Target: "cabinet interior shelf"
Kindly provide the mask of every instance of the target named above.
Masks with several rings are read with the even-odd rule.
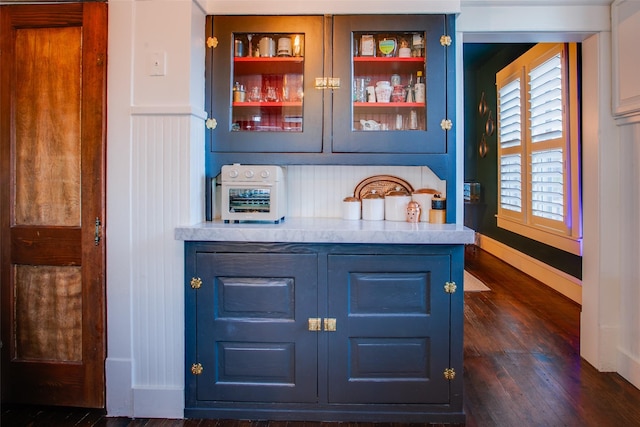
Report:
[[[367,62],[371,63],[398,62],[403,63],[401,62],[416,63],[424,63],[424,57],[410,57],[406,58],[396,57],[354,57],[353,60],[355,62]]]
[[[300,63],[304,62],[304,57],[234,57],[234,62],[239,63],[263,63],[268,62],[266,63],[277,62],[287,62]]]
[[[375,102],[377,103],[369,102],[354,102],[353,104],[354,108],[415,108],[424,108],[426,103],[406,102],[387,102],[389,103],[381,102]]]
[[[304,57],[234,57],[234,66],[236,73],[244,75],[251,74],[261,75],[268,74],[278,74],[293,73],[302,74],[304,65]]]
[[[233,107],[267,107],[271,108],[292,107],[302,107],[302,102],[291,102],[287,101],[277,102],[279,101],[273,102],[256,102],[251,101],[247,102],[232,102]]]

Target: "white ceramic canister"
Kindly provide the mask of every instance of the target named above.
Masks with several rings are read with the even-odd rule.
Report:
[[[404,190],[397,186],[396,189],[390,191],[386,194],[384,199],[385,209],[385,220],[394,221],[406,221],[407,204],[411,201],[411,196]]]
[[[372,190],[371,193],[364,195],[362,201],[362,220],[384,220],[385,208],[385,200],[383,195],[379,194],[376,190]]]
[[[359,199],[355,197],[351,196],[347,197],[343,200],[342,207],[342,211],[343,219],[348,220],[359,220],[361,217],[361,203]]]
[[[438,190],[427,188],[424,188],[416,190],[412,193],[412,200],[418,202],[421,208],[420,222],[429,222],[429,212],[431,208],[432,199],[435,194],[439,194]]]

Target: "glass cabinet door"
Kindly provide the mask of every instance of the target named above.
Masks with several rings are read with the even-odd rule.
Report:
[[[349,84],[338,90],[334,90],[333,117],[334,133],[333,152],[446,153],[446,134],[441,125],[441,121],[446,118],[446,51],[439,41],[445,30],[445,17],[437,15],[415,16],[336,16],[334,29],[334,76]]]
[[[212,151],[229,152],[320,152],[322,148],[322,91],[314,89],[315,78],[323,75],[323,17],[253,17],[215,16],[213,23],[213,32],[217,45],[213,52],[211,95],[212,115],[216,122],[215,128],[211,130]]]

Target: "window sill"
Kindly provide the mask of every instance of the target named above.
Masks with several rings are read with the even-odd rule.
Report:
[[[578,238],[559,234],[550,231],[522,224],[500,216],[496,216],[497,220],[497,226],[504,229],[531,239],[545,244],[578,256],[582,256],[582,238]]]

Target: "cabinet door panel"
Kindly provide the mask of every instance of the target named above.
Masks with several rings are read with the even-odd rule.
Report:
[[[332,151],[336,153],[415,153],[426,154],[447,152],[447,133],[441,127],[440,122],[446,118],[447,94],[447,48],[441,46],[440,38],[445,32],[446,17],[442,15],[392,16],[346,16],[334,16],[334,77],[339,77],[343,83],[341,89],[333,91],[333,134]],[[354,131],[353,84],[354,61],[353,54],[354,33],[370,32],[377,35],[386,32],[410,32],[412,31],[426,33],[426,111],[417,109],[423,117],[418,117],[419,122],[426,120],[426,130],[394,130],[396,114],[404,115],[406,120],[409,113],[408,109],[399,106],[382,109],[380,104],[372,104],[372,117],[382,117],[386,115],[395,118],[388,125],[391,130],[381,131]],[[404,62],[400,60],[376,66],[377,78],[389,81],[392,74],[399,73],[404,76]],[[386,114],[377,115],[373,110],[380,110]]]
[[[322,151],[323,113],[323,91],[314,89],[315,77],[323,77],[323,26],[324,18],[320,16],[287,16],[283,17],[249,16],[214,16],[213,21],[213,35],[217,41],[217,46],[208,53],[211,63],[209,68],[211,75],[207,77],[209,103],[211,107],[211,117],[217,121],[216,127],[208,132],[212,152],[274,153],[278,152],[297,153],[318,153]],[[272,34],[299,34],[303,36],[304,43],[302,56],[298,62],[296,58],[266,57],[234,57],[234,40],[241,37],[248,45],[247,35],[252,35],[252,47],[259,47],[261,36]],[[302,78],[300,100],[295,102],[285,102],[281,96],[286,78],[295,75],[297,79]],[[236,81],[246,85],[247,95],[242,103],[233,103],[233,86]],[[274,90],[273,99],[264,94],[254,98],[251,93],[251,88],[266,85]],[[302,76],[297,75],[300,70],[298,66],[302,62]],[[243,120],[233,120],[235,114],[236,119],[246,116]],[[293,123],[296,129],[289,128]]]
[[[397,404],[449,403],[449,385],[443,374],[449,363],[449,347],[450,296],[442,288],[450,276],[450,257],[445,255],[333,255],[329,257],[329,317],[336,317],[336,330],[328,336],[330,368],[328,389],[330,403],[364,403]]]
[[[270,254],[198,253],[196,260],[196,270],[203,283],[196,296],[197,359],[204,371],[196,377],[197,400],[249,402],[317,402],[317,332],[308,331],[308,318],[317,316],[317,254]]]

